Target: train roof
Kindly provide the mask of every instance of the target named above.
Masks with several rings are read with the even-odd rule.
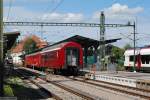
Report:
[[[70,43],[78,44],[79,43],[73,42],[64,42],[62,43],[51,45],[50,46],[43,49],[42,48],[42,52],[49,51],[58,50],[62,48],[66,45]],[[81,44],[79,44],[79,45],[80,45]]]
[[[150,55],[150,48],[144,48],[140,50],[140,54],[143,55]]]
[[[43,49],[42,51],[45,51],[51,49],[59,49],[63,47],[66,43],[67,42],[58,44],[54,45],[51,45]]]
[[[131,50],[126,50],[124,54],[125,56],[134,55],[134,50],[133,49]],[[135,50],[135,55],[137,55],[141,52],[139,50]]]
[[[42,50],[38,51],[28,54],[25,55],[27,56],[32,56],[37,54],[41,52],[41,51]]]
[[[144,47],[140,48],[136,48],[135,52],[136,56],[137,54],[146,55],[150,55],[150,47]],[[134,49],[129,49],[125,51],[124,55],[134,55]]]
[[[42,53],[48,51],[58,50],[62,48],[64,46],[70,43],[78,44],[79,43],[72,42],[62,42],[64,43],[54,44],[49,46],[41,49],[39,49],[31,53],[25,55],[28,56],[35,55],[39,53]],[[81,44],[79,44],[79,45],[80,45]]]

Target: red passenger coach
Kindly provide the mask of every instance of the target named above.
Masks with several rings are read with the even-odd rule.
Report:
[[[28,67],[41,67],[41,61],[42,57],[41,59],[41,53],[39,52],[37,52],[32,54],[26,55],[25,60],[25,65]]]
[[[73,73],[77,73],[78,70],[83,67],[83,53],[81,45],[77,43],[73,42],[65,42],[63,43],[62,43],[54,45],[48,47],[43,49],[42,51],[31,54],[26,56],[25,59],[26,66],[43,67],[50,69],[53,69],[55,73],[56,72],[61,71],[63,70],[71,72],[73,71]]]

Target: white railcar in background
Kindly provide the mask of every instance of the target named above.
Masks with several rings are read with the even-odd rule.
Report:
[[[146,47],[148,48],[140,48],[135,50],[135,54],[136,56],[135,59],[136,57],[135,62],[136,64],[135,69],[138,71],[149,71],[150,73],[150,47]],[[124,54],[125,58],[124,65],[125,66],[127,70],[131,70],[133,68],[134,64],[134,50],[132,49],[128,49],[130,50],[126,50]]]

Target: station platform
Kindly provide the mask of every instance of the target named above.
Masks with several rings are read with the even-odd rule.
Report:
[[[123,85],[134,87],[142,88],[143,89],[150,90],[150,73],[144,73],[134,72],[118,71],[92,71],[84,69],[82,71],[90,73],[90,79],[98,80],[112,83]]]
[[[150,80],[150,73],[145,73],[133,72],[119,71],[95,71],[95,75],[104,75],[116,77],[128,78],[133,79],[139,79]],[[85,69],[81,70],[87,72],[91,72],[93,71],[87,70],[83,70]]]

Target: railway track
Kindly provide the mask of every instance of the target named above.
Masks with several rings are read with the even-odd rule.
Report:
[[[98,98],[89,94],[85,92],[81,92],[81,91],[70,87],[66,85],[60,83],[48,81],[51,83],[59,87],[64,89],[65,90],[74,94],[83,98],[87,100],[100,100]]]
[[[35,73],[33,74],[29,72],[30,73],[24,72],[19,72],[19,74],[20,74],[25,78],[29,78],[30,81],[35,84],[39,87],[45,92],[48,93],[57,100],[59,100],[67,99],[66,97],[68,97],[68,98],[68,100],[72,98],[72,99],[75,98],[77,100],[81,100],[79,99],[84,100],[84,99],[87,100],[94,100],[98,98],[94,98],[94,96],[88,94],[80,91],[80,90],[75,89],[71,89],[70,87],[60,84],[61,83],[47,81],[44,79],[40,77],[38,78],[41,80],[48,83],[45,84],[49,85],[49,83],[54,85],[64,90],[59,90],[59,93],[61,91],[65,92],[66,91],[70,93],[70,94],[65,97],[63,99],[61,98],[63,97],[59,97],[56,93],[56,95],[51,93],[48,92],[50,91],[46,91],[48,90],[42,87],[40,86],[42,85],[37,84],[40,82],[37,82],[30,77],[32,75],[36,75],[34,76],[38,77]],[[74,94],[72,97],[70,96],[69,95],[73,94]],[[64,95],[68,94],[69,93],[65,93]]]
[[[33,79],[32,78],[36,76],[37,78],[37,74],[34,73],[34,74],[30,72],[24,71],[22,71],[18,70],[20,71],[16,70],[14,71],[19,75],[17,76],[22,77],[20,78],[24,80],[25,78],[27,80],[38,87],[40,88],[38,89],[40,89],[42,93],[49,95],[50,99],[51,97],[57,100],[63,100],[61,98],[54,94],[50,92],[46,89],[39,85],[37,82],[33,81]],[[32,76],[32,77],[31,78],[31,76]]]
[[[73,80],[89,84],[96,86],[101,87],[112,90],[123,93],[134,96],[138,96],[138,97],[150,100],[150,91],[148,90],[141,89],[132,87],[125,86],[112,83],[102,81],[92,80],[86,80],[82,77],[78,77],[70,78],[69,76],[69,79],[73,79]]]
[[[73,77],[75,78],[68,77],[64,77],[78,82],[80,82],[85,83],[91,85],[96,86],[94,87],[99,87],[104,88],[111,91],[114,91],[125,94],[136,97],[141,97],[139,98],[150,100],[150,91],[137,88],[136,88],[125,86],[120,85],[112,83],[100,81],[90,80],[86,80],[82,77]],[[97,97],[82,91],[81,93],[81,91],[79,92],[80,91],[76,88],[69,87],[68,85],[62,84],[60,83],[62,82],[56,81],[47,81],[54,85],[58,87],[62,88],[67,91],[72,93],[85,99],[92,100],[96,99]],[[59,77],[63,77],[65,76],[61,76]]]

